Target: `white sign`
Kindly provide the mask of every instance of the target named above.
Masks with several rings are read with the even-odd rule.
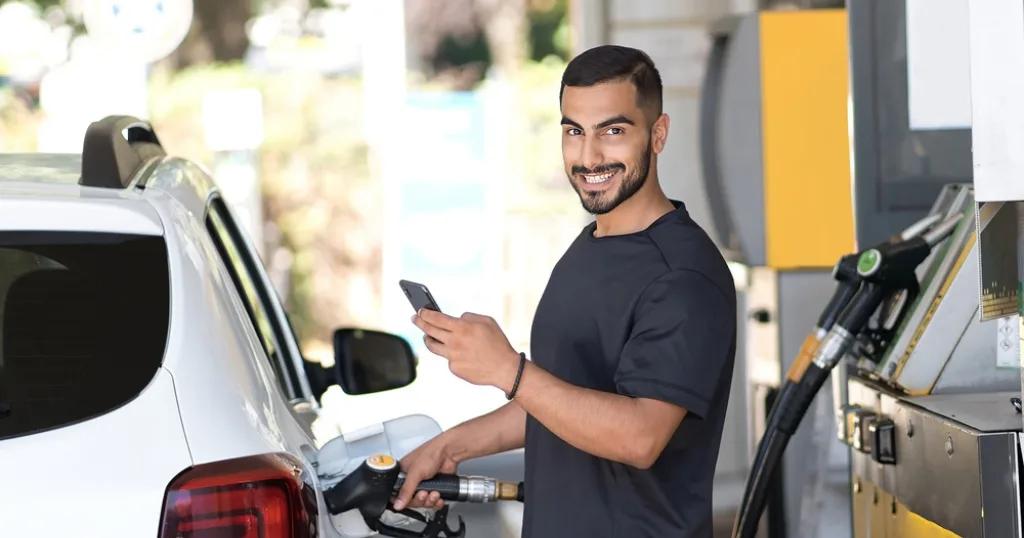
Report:
[[[910,128],[915,130],[971,128],[970,63],[968,12],[968,0],[907,0],[906,7],[908,101]]]
[[[972,117],[972,148],[974,167],[975,199],[980,202],[1024,200],[1024,123],[1024,20],[1024,5],[1018,1],[971,1],[969,14],[970,34]]]

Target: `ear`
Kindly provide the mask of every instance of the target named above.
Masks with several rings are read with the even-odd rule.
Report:
[[[651,143],[653,152],[656,154],[660,154],[663,150],[667,141],[670,122],[670,118],[666,113],[662,113],[654,123],[652,126],[651,133],[652,138]]]

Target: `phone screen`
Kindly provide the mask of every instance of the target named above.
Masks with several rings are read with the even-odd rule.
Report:
[[[441,311],[439,307],[426,286],[422,284],[402,279],[399,283],[405,295],[406,295],[414,309],[417,313],[422,307],[440,312]]]

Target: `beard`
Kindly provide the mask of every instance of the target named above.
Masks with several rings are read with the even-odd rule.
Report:
[[[625,174],[626,168],[623,163],[614,163],[604,164],[591,169],[580,166],[573,166],[569,177],[570,183],[578,195],[584,210],[593,215],[600,215],[605,214],[613,210],[640,190],[646,182],[649,172],[651,160],[651,143],[650,136],[639,161],[639,166],[629,174]],[[616,170],[622,170],[623,174],[620,185],[616,192],[612,193],[606,191],[598,192],[587,192],[581,189],[573,178],[578,174],[599,174]]]

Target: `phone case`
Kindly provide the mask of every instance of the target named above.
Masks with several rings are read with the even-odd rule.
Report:
[[[440,312],[440,309],[429,290],[425,285],[419,283],[406,280],[400,280],[399,285],[417,313],[421,308],[426,308]]]

